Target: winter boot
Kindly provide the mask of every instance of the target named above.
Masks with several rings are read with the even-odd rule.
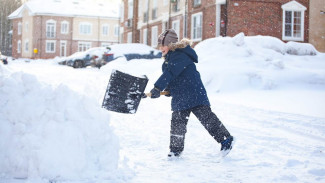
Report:
[[[172,157],[170,158],[175,157],[180,157],[180,156],[182,152],[169,152],[168,155],[168,157]]]
[[[224,156],[225,156],[229,153],[232,148],[233,144],[233,140],[234,140],[233,136],[229,136],[228,138],[221,142],[221,152],[223,155]]]

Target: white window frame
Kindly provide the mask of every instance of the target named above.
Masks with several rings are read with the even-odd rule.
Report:
[[[56,40],[46,40],[45,52],[48,53],[55,53],[56,51]],[[53,48],[52,46],[53,44]]]
[[[151,46],[155,48],[156,46],[157,48],[158,42],[158,26],[153,26],[151,29]]]
[[[22,23],[20,22],[18,22],[18,35],[21,35],[22,31]]]
[[[305,12],[307,8],[295,1],[291,1],[281,6],[282,10],[283,10],[282,23],[282,40],[291,41],[304,41],[304,24],[305,26],[304,17],[304,10]],[[300,31],[300,36],[293,33],[298,29],[293,28],[295,27],[295,13],[300,13]],[[289,23],[286,23],[286,12],[291,13],[291,19]],[[288,36],[286,34],[286,25],[290,25],[291,28],[290,33],[292,35]]]
[[[193,6],[195,7],[201,5],[201,0],[193,0]]]
[[[127,35],[127,43],[132,43],[132,32],[128,32]]]
[[[145,29],[143,29],[143,32],[142,36],[143,34],[143,38],[142,41],[143,39],[143,44],[146,44],[147,46],[148,42],[148,37],[147,32],[148,34],[147,28]]]
[[[110,46],[111,44],[112,43],[102,42],[101,45],[101,47],[105,47],[105,48]]]
[[[90,42],[80,42],[82,41],[78,42],[78,51],[80,52],[85,51],[91,48],[92,47],[92,43]]]
[[[82,35],[92,35],[92,24],[88,22],[80,22],[79,25],[79,34]]]
[[[104,36],[108,36],[109,34],[109,25],[107,24],[103,24],[102,27],[102,35]]]
[[[203,20],[203,16],[202,12],[198,12],[200,13],[193,14],[191,18],[191,39],[194,41],[200,41],[202,40],[203,30],[203,26],[202,22]],[[197,17],[200,21],[200,25],[198,25],[194,24],[194,19],[197,19]]]
[[[119,25],[115,25],[114,28],[114,36],[117,37],[118,37],[119,33]]]
[[[133,0],[128,0],[128,19],[132,19],[133,17],[133,7],[134,3],[133,5]]]
[[[180,20],[176,20],[172,22],[172,29],[174,29],[178,36],[179,39],[180,37]]]
[[[120,8],[120,15],[122,23],[124,20],[124,14],[125,8],[124,10],[124,5],[125,4],[121,3]]]
[[[21,53],[21,48],[22,48],[21,44],[21,40],[18,40],[17,45],[17,53]]]
[[[29,23],[27,22],[25,22],[25,32],[28,32],[29,30]]]
[[[67,21],[62,21],[61,24],[61,34],[68,34],[69,32],[69,22]]]
[[[46,23],[46,37],[49,38],[55,38],[56,36],[56,21],[51,19],[49,20],[47,20]]]
[[[27,38],[24,42],[24,52],[28,53],[29,51],[29,41]]]

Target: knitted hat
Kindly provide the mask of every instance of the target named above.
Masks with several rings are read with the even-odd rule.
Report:
[[[174,29],[168,29],[166,30],[162,33],[159,35],[158,40],[158,45],[167,46],[171,43],[175,43],[178,42],[178,37]]]

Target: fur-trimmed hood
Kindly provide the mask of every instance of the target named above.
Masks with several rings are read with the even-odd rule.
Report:
[[[191,48],[192,42],[191,40],[187,39],[182,39],[181,41],[174,43],[169,44],[169,50],[172,52],[180,52],[185,53],[188,57],[192,59],[193,62],[198,63],[198,57],[195,51]]]
[[[189,45],[190,46],[194,43],[190,40],[186,38],[182,39],[181,41],[174,43],[169,44],[168,46],[169,50],[174,51],[176,50],[174,49],[180,48],[184,48]]]

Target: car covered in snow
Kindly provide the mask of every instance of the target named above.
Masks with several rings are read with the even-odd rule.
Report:
[[[111,52],[114,56],[114,58],[123,57],[125,57],[127,61],[134,59],[149,59],[160,58],[162,57],[162,53],[158,50],[151,47],[147,45],[138,43],[126,43],[124,44],[119,44],[111,45],[110,47],[111,49],[110,54]]]
[[[109,60],[108,57],[111,55],[108,53],[110,50],[109,48],[101,47],[93,47],[95,48],[91,48],[83,52],[77,52],[68,57],[65,58],[59,62],[59,64],[66,65],[76,68],[80,68],[90,66],[101,67],[101,66],[106,64]]]
[[[76,68],[80,68],[90,66],[100,67],[104,65],[109,62],[121,57],[125,57],[127,61],[134,59],[148,59],[161,58],[163,53],[147,45],[138,43],[132,43],[130,44],[118,44],[112,45],[108,47],[99,47],[91,48],[83,52],[77,52],[66,58],[60,61],[59,64],[67,65]]]

